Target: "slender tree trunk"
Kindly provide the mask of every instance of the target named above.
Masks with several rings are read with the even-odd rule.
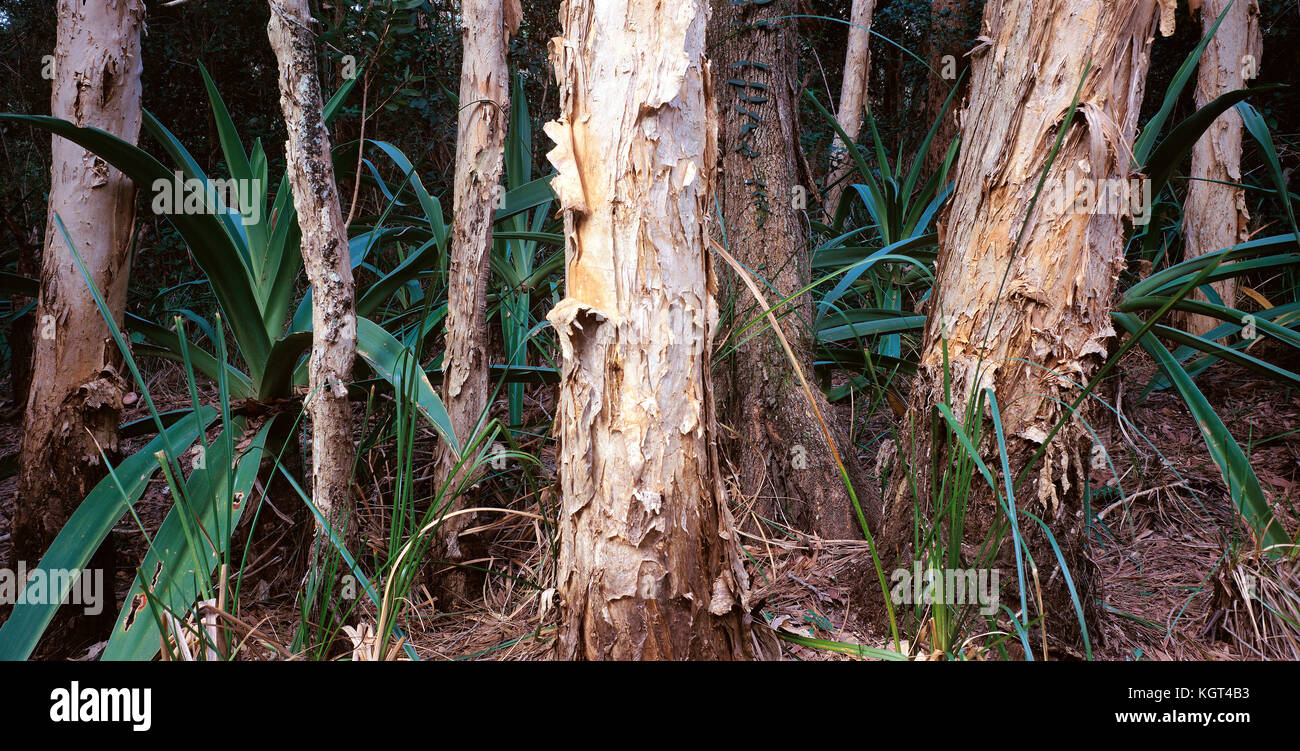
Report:
[[[307,276],[312,288],[313,343],[309,363],[309,400],[307,407],[312,425],[312,499],[329,526],[345,541],[350,535],[352,504],[349,485],[353,467],[352,412],[347,393],[355,356],[357,326],[349,248],[331,156],[330,136],[323,120],[323,106],[316,64],[308,0],[272,0],[268,35],[278,61],[280,98],[287,134],[286,152],[287,168],[302,237],[301,250]],[[313,570],[330,546],[318,525],[313,557]]]
[[[1249,216],[1244,190],[1224,183],[1239,183],[1241,179],[1242,120],[1235,110],[1231,109],[1218,117],[1193,148],[1191,177],[1183,215],[1185,257],[1189,259],[1247,241]],[[1247,86],[1247,76],[1253,76],[1262,57],[1262,39],[1258,26],[1259,8],[1255,0],[1236,0],[1206,48],[1200,61],[1195,97],[1197,108],[1203,107],[1218,96]],[[1199,12],[1202,29],[1207,34],[1230,0],[1192,0],[1191,9]],[[1180,314],[1183,324],[1198,334],[1208,332],[1220,323],[1216,318],[1192,314]],[[1214,282],[1213,288],[1227,307],[1235,305],[1235,279]],[[1207,299],[1198,290],[1196,299]]]
[[[933,72],[927,73],[929,79],[924,116],[920,126],[928,129],[940,116],[951,92],[951,87],[958,84],[957,77],[969,60],[963,56],[970,48],[972,27],[978,24],[984,2],[980,0],[933,0],[928,45],[928,63]],[[959,115],[969,90],[970,77],[960,80],[960,87],[945,115],[925,157],[925,174],[929,175],[939,171],[952,142],[959,134]]]
[[[480,419],[488,408],[491,385],[489,377],[491,336],[487,326],[486,305],[491,273],[492,227],[502,184],[503,152],[508,123],[510,84],[506,57],[508,38],[517,30],[520,17],[518,0],[463,0],[461,18],[463,47],[454,193],[454,216],[449,280],[443,396],[456,437],[464,447],[471,443]],[[464,559],[458,535],[472,521],[468,514],[447,518],[439,529],[435,556],[452,562]],[[436,488],[461,484],[466,472],[456,473],[457,452],[446,442],[440,444],[437,456]],[[464,497],[454,496],[448,512],[465,507]],[[457,570],[448,577],[449,581],[461,579]]]
[[[127,294],[135,192],[132,181],[101,159],[57,135],[53,138],[51,179],[40,290],[35,319],[31,379],[24,422],[12,539],[16,558],[33,567],[82,499],[107,474],[100,451],[111,459],[118,453],[117,427],[128,384],[120,374],[122,358],[54,217],[60,217],[117,323],[121,324]],[[95,4],[61,0],[57,4],[58,24],[51,114],[84,127],[97,127],[135,143],[141,123],[141,40],[146,8],[139,0]],[[106,580],[112,582],[112,543],[108,540],[92,562],[92,568],[108,568]]]
[[[940,232],[941,244],[920,366],[903,432],[889,509],[888,544],[907,562],[924,551],[909,551],[914,499],[905,480],[909,473],[919,481],[917,504],[928,514],[931,461],[942,469],[961,447],[934,444],[929,430],[932,406],[944,402],[946,358],[950,375],[953,413],[962,417],[974,390],[992,389],[999,405],[1013,480],[1042,444],[1070,401],[1104,358],[1113,332],[1109,317],[1116,281],[1124,263],[1123,233],[1127,202],[1111,213],[1051,209],[1051,201],[1039,200],[1026,225],[1026,212],[1046,166],[1044,192],[1083,188],[1090,179],[1129,179],[1131,146],[1141,105],[1157,13],[1157,0],[988,0],[983,27],[992,44],[976,57],[953,198]],[[1014,498],[1018,507],[1043,517],[1053,530],[1086,610],[1095,609],[1080,496],[1089,470],[1091,438],[1076,419],[1061,429]],[[1019,524],[1039,568],[1049,635],[1068,644],[1079,637],[1075,612],[1051,547],[1032,523]],[[965,541],[979,542],[1001,513],[985,488],[977,486],[967,511]],[[996,445],[987,440],[981,448],[990,467],[1000,467]],[[1063,122],[1090,61],[1074,119]],[[1047,164],[1061,127],[1066,129],[1059,154]],[[1008,535],[1002,545],[1004,570],[1012,551]],[[1172,32],[1172,3],[1161,28]],[[1073,205],[1076,195],[1065,194],[1061,205]]]
[[[836,120],[851,141],[847,145],[837,136],[833,139],[830,154],[831,167],[827,181],[828,193],[825,209],[826,215],[833,215],[848,181],[853,162],[847,150],[856,144],[864,114],[869,105],[868,94],[870,71],[869,31],[876,0],[853,0],[852,4],[844,70]]]
[[[721,200],[727,246],[732,255],[765,280],[776,301],[795,294],[791,303],[780,308],[783,329],[796,351],[805,376],[812,378],[811,297],[797,292],[809,284],[810,270],[804,225],[807,190],[797,183],[798,135],[796,32],[792,18],[796,4],[783,0],[763,6],[737,6],[715,0],[715,90],[720,101]],[[721,400],[723,418],[733,429],[729,455],[736,464],[742,496],[757,500],[758,513],[823,537],[839,539],[860,536],[850,498],[812,405],[808,402],[783,348],[764,321],[732,355]],[[728,296],[734,301],[737,327],[763,313],[747,288],[730,272],[724,274]],[[844,430],[835,430],[840,454],[859,493],[868,488]],[[831,407],[818,390],[813,392],[822,416],[833,417]]]
[[[559,9],[564,31],[550,46],[561,94],[559,117],[544,128],[556,145],[548,156],[559,172],[553,183],[565,215],[567,295],[548,316],[559,336],[563,357],[557,424],[562,500],[558,578],[560,619],[556,656],[565,659],[751,659],[757,650],[748,602],[748,583],[719,471],[709,367],[710,342],[718,320],[706,229],[716,155],[716,113],[704,48],[709,8],[704,0],[663,4],[646,0],[565,0]]]

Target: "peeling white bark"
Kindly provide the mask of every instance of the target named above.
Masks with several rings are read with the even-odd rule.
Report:
[[[1132,143],[1143,94],[1156,13],[1155,0],[990,0],[983,23],[993,45],[976,61],[953,199],[943,224],[935,293],[927,326],[923,368],[934,374],[942,363],[941,341],[946,341],[953,372],[954,398],[964,399],[975,382],[996,387],[1008,433],[1031,439],[1059,408],[1041,397],[1066,390],[1062,379],[1085,380],[1114,332],[1109,321],[1111,299],[1123,262],[1123,224],[1129,213],[1051,212],[1045,196],[1051,189],[1088,180],[1129,179]],[[1060,127],[1068,130],[1018,248],[1017,239]],[[1084,84],[1073,123],[1063,123],[1087,63],[1093,63]],[[1016,396],[1039,395],[1014,402]]]
[[[1157,0],[988,0],[982,31],[991,44],[974,60],[970,104],[965,112],[954,194],[940,230],[941,244],[919,371],[908,416],[909,439],[898,451],[905,465],[921,473],[930,465],[929,430],[931,407],[945,400],[944,357],[949,363],[953,412],[961,417],[974,390],[992,388],[999,405],[1012,469],[1017,474],[1044,440],[1080,384],[1087,382],[1106,355],[1107,342],[1114,334],[1109,317],[1116,282],[1124,263],[1123,226],[1129,215],[1125,205],[1115,213],[1052,210],[1043,196],[1026,216],[1046,166],[1045,193],[1094,180],[1126,180],[1158,15]],[[1035,497],[1041,502],[1082,589],[1086,590],[1086,564],[1080,557],[1082,526],[1074,522],[1081,473],[1087,473],[1087,432],[1074,421],[1057,435],[1028,486],[1017,494],[1018,504]],[[911,498],[896,475],[892,498],[890,538],[897,542],[911,526]],[[1056,634],[1073,620],[1073,609],[1058,579],[1047,596]],[[970,524],[988,529],[992,503],[977,503]],[[1046,546],[1034,554],[1045,568],[1055,556]],[[1048,168],[1050,153],[1061,129],[1066,129],[1059,152]],[[1078,90],[1079,100],[1073,121],[1064,121]],[[997,467],[996,448],[987,458]]]
[[[559,335],[564,359],[557,426],[563,504],[560,522],[559,592],[562,598],[557,656],[564,659],[629,659],[752,658],[755,654],[747,597],[748,586],[718,470],[708,356],[717,315],[705,228],[716,157],[716,118],[704,48],[708,8],[704,0],[686,0],[666,5],[646,0],[568,0],[560,5],[564,34],[550,43],[561,92],[560,117],[545,127],[556,146],[549,158],[560,172],[553,183],[565,214],[567,296],[548,316]]]
[[[121,324],[128,286],[130,237],[134,223],[134,184],[99,157],[56,135],[52,140],[52,166],[40,292],[35,317],[32,378],[25,415],[13,536],[17,558],[34,563],[84,496],[106,474],[100,456],[101,447],[111,458],[118,450],[117,426],[127,384],[119,375],[122,359],[54,217],[60,216],[117,323]],[[55,9],[58,22],[51,114],[80,126],[100,128],[134,144],[141,126],[141,39],[146,9],[140,0],[87,3],[59,0]]]

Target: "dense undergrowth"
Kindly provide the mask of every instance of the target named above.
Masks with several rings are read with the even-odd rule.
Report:
[[[497,395],[474,435],[460,437],[469,479],[454,487],[434,487],[428,461],[434,441],[455,441],[437,391],[448,272],[448,216],[441,199],[436,140],[416,152],[372,135],[342,140],[333,154],[338,172],[360,183],[361,202],[348,228],[357,292],[361,370],[355,382],[359,540],[330,539],[331,564],[305,581],[269,575],[259,561],[317,512],[304,489],[310,450],[302,424],[311,313],[289,190],[257,120],[261,138],[240,132],[212,75],[198,69],[220,158],[200,160],[160,118],[145,119],[151,144],[137,148],[105,134],[34,115],[0,115],[6,127],[58,134],[84,145],[144,186],[177,172],[203,182],[227,178],[255,183],[256,222],[247,207],[220,205],[212,214],[175,213],[137,237],[136,259],[183,253],[174,282],[150,289],[134,284],[130,315],[115,335],[141,399],[122,431],[134,448],[90,494],[40,563],[45,569],[80,569],[115,528],[130,528],[143,547],[112,636],[95,654],[106,659],[221,659],[421,656],[411,632],[427,617],[452,617],[475,602],[431,602],[427,586],[443,564],[426,553],[452,499],[476,484],[478,535],[494,539],[485,555],[462,565],[477,573],[485,594],[535,618],[529,638],[544,644],[555,557],[553,413],[559,351],[544,315],[562,295],[562,236],[536,126],[544,68],[523,66],[515,82],[506,159],[506,190],[496,217],[489,314],[500,359],[492,369]],[[1153,221],[1128,230],[1126,272],[1113,318],[1120,335],[1096,377],[1078,386],[1070,411],[1091,403],[1099,485],[1086,491],[1090,538],[1103,549],[1116,535],[1105,514],[1148,493],[1134,456],[1161,451],[1107,394],[1110,383],[1138,356],[1151,364],[1146,382],[1127,386],[1133,405],[1174,396],[1191,416],[1234,514],[1195,516],[1223,533],[1218,580],[1263,584],[1207,586],[1217,597],[1254,604],[1274,639],[1249,639],[1259,655],[1287,654],[1298,638],[1294,495],[1264,489],[1251,458],[1260,441],[1285,440],[1295,426],[1271,436],[1235,436],[1206,393],[1225,372],[1248,372],[1291,395],[1299,383],[1293,351],[1300,346],[1300,232],[1287,172],[1298,152],[1279,117],[1286,101],[1269,86],[1225,96],[1200,112],[1183,111],[1201,47],[1192,45],[1167,77],[1134,147],[1135,168],[1153,181]],[[897,417],[916,366],[937,244],[936,220],[952,188],[949,172],[960,146],[955,142],[936,173],[924,174],[924,158],[938,123],[921,136],[901,126],[906,114],[872,112],[841,204],[808,218],[814,316],[807,321],[768,298],[773,314],[740,321],[726,312],[714,356],[725,359],[745,338],[801,328],[816,345],[815,381],[853,423],[857,454],[870,460],[897,436]],[[953,569],[987,564],[997,547],[973,554],[962,542],[968,501],[991,491],[1012,540],[1018,600],[988,614],[971,605],[890,606],[886,578],[874,554],[857,559],[885,609],[866,643],[836,638],[833,628],[792,627],[768,611],[768,620],[792,646],[860,657],[1027,658],[1044,655],[1034,637],[1044,615],[1029,598],[1038,566],[1020,542],[1025,529],[1047,526],[1016,493],[994,394],[984,392],[939,407],[936,422],[957,450],[913,522],[917,550]],[[1183,164],[1208,122],[1231,107],[1242,116],[1250,143],[1245,180],[1256,230],[1250,242],[1182,261]],[[367,111],[411,112],[443,127],[454,95],[417,89],[403,53],[380,64],[378,52],[359,76],[339,85],[325,111],[341,133],[358,135],[358,81],[369,87]],[[0,627],[0,658],[31,657],[55,614],[54,606],[20,605]],[[819,162],[836,127],[825,87],[809,85],[802,102],[808,159]],[[279,639],[250,621],[266,586],[288,598],[291,630]],[[753,547],[753,562],[761,573],[778,570],[771,544],[797,546],[807,538],[787,530]],[[16,250],[6,255],[5,294],[15,299],[34,296],[34,280],[20,273]],[[1221,325],[1199,337],[1172,324],[1174,310],[1211,316]],[[1209,284],[1230,277],[1247,286],[1238,309],[1224,306]],[[171,498],[165,513],[140,514],[141,498]],[[1074,596],[1087,658],[1094,656],[1078,595]],[[392,18],[372,31],[339,27],[337,35],[391,32]],[[492,656],[516,640],[456,656]],[[6,317],[12,323],[31,308],[11,302]],[[805,42],[837,33],[818,24]],[[990,466],[980,448],[992,445],[1000,462]]]

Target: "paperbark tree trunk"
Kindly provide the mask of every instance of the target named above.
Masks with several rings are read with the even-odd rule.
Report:
[[[12,539],[16,558],[33,567],[86,494],[107,474],[100,451],[113,460],[118,452],[118,423],[128,383],[120,374],[123,359],[54,218],[60,217],[117,323],[121,325],[127,293],[136,188],[130,180],[99,157],[56,135],[52,140],[51,185],[46,223],[40,292],[35,315],[31,379],[24,422]],[[94,4],[61,0],[56,5],[58,20],[51,114],[83,127],[98,127],[134,144],[141,126],[141,39],[146,7],[138,0]],[[112,581],[112,541],[107,541],[92,561],[91,568],[106,568],[106,580]],[[106,608],[111,624],[113,607]]]
[[[828,216],[833,216],[848,181],[853,162],[847,150],[856,144],[864,114],[869,105],[868,94],[870,71],[869,31],[876,0],[852,0],[850,22],[840,100],[837,112],[837,122],[851,141],[846,145],[836,134],[830,149],[831,167],[827,181],[829,187],[825,211]]]
[[[443,397],[458,441],[464,447],[471,443],[475,429],[487,407],[492,386],[489,379],[491,336],[487,326],[486,305],[491,273],[492,227],[502,185],[504,145],[508,124],[510,86],[506,55],[509,38],[517,30],[521,13],[518,0],[463,0],[461,18],[463,47],[454,193],[454,215],[448,297]],[[458,536],[471,522],[469,514],[447,518],[439,528],[434,557],[458,562],[464,558]],[[465,479],[465,467],[455,472],[459,455],[446,441],[438,446],[436,488],[460,485]],[[465,507],[464,497],[452,497],[448,513]],[[445,578],[453,581],[461,578],[455,570]]]
[[[799,159],[796,56],[795,3],[782,0],[763,6],[738,6],[715,0],[715,91],[720,101],[721,201],[728,251],[767,283],[758,286],[772,291],[769,305],[805,288],[811,279],[805,228],[807,189],[797,183],[796,168]],[[720,397],[722,418],[734,431],[727,442],[744,498],[755,499],[759,514],[825,538],[860,537],[852,503],[815,413],[774,333],[761,320],[757,336],[750,332],[733,354],[724,373],[727,387]],[[802,293],[777,311],[788,314],[780,321],[807,377],[812,378],[811,297]],[[732,272],[723,273],[728,296],[734,303],[733,319],[738,327],[762,314],[762,308]],[[869,490],[844,429],[834,428],[838,451],[859,494]],[[812,392],[823,417],[834,418],[831,407],[818,389]]]
[[[1026,224],[1026,212],[1046,167],[1044,192],[1082,189],[1103,179],[1128,179],[1134,137],[1159,9],[1162,33],[1172,33],[1173,1],[1160,8],[1155,0],[988,0],[983,23],[991,45],[976,57],[953,198],[940,232],[941,244],[920,365],[904,427],[889,508],[888,544],[910,564],[914,501],[905,479],[909,471],[920,483],[917,501],[928,514],[931,460],[942,470],[961,447],[933,444],[929,429],[932,407],[945,401],[944,357],[949,363],[953,413],[962,416],[974,390],[992,389],[1000,406],[1013,480],[1043,443],[1067,405],[1103,360],[1113,331],[1109,317],[1116,280],[1124,264],[1123,223],[1131,215],[1125,203],[1112,213],[1051,207],[1053,202],[1041,196]],[[1095,607],[1080,495],[1089,469],[1091,438],[1079,422],[1071,420],[1055,438],[1016,495],[1017,506],[1045,517],[1060,545],[1084,606],[1090,615]],[[1049,635],[1069,645],[1080,636],[1075,611],[1052,549],[1034,525],[1022,519],[1020,526],[1039,568]],[[966,541],[979,542],[1001,514],[986,487],[977,486],[967,511]],[[980,448],[990,467],[999,468],[997,445],[988,440]],[[1002,546],[1001,565],[1014,567],[1009,535]],[[1084,81],[1073,120],[1064,122],[1082,77]],[[1055,160],[1048,159],[1062,127],[1065,135]],[[1075,194],[1060,194],[1062,207],[1074,205]]]
[[[272,0],[268,34],[278,62],[280,102],[287,130],[286,159],[290,183],[301,232],[301,251],[312,294],[313,342],[309,362],[309,399],[307,407],[312,426],[312,500],[328,524],[342,540],[350,538],[352,505],[349,482],[353,467],[352,412],[347,392],[356,351],[357,326],[349,248],[333,166],[329,133],[323,119],[323,107],[308,0]],[[313,571],[331,547],[318,524],[313,552]]]
[[[559,625],[556,656],[561,659],[751,659],[758,652],[748,604],[748,584],[719,472],[708,356],[718,314],[704,222],[710,207],[716,151],[716,111],[704,49],[709,6],[702,0],[663,4],[646,0],[566,0],[559,6],[564,35],[551,41],[551,56],[560,88],[560,116],[544,128],[556,145],[548,156],[559,172],[553,183],[565,217],[567,295],[548,316],[558,333],[563,359],[557,422],[562,500],[558,573]]]
[[[1193,148],[1191,173],[1183,218],[1184,256],[1189,259],[1247,241],[1249,216],[1244,190],[1224,183],[1240,183],[1243,121],[1233,108],[1215,119]],[[1259,7],[1255,0],[1236,0],[1205,49],[1199,65],[1195,99],[1198,109],[1223,94],[1248,86],[1247,76],[1253,76],[1262,58],[1262,38],[1258,27]],[[1230,0],[1191,0],[1190,8],[1199,13],[1202,29],[1207,34]],[[1181,324],[1198,335],[1217,327],[1220,321],[1211,317],[1192,314],[1180,314]],[[1226,306],[1233,307],[1235,303],[1235,279],[1214,282],[1213,287]],[[1207,299],[1198,290],[1196,299]]]

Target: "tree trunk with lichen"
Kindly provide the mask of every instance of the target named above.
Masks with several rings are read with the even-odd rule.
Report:
[[[849,147],[856,144],[864,114],[869,105],[868,94],[870,74],[870,29],[876,0],[853,0],[852,4],[840,98],[836,121],[850,139],[847,145],[837,135],[833,138],[830,153],[831,166],[826,183],[828,189],[825,212],[829,217],[834,215],[842,194],[850,182],[850,173],[853,169],[853,160],[848,151]]]
[[[492,385],[489,378],[491,338],[485,314],[491,273],[492,227],[502,185],[505,140],[509,117],[509,77],[506,55],[509,38],[518,28],[520,13],[518,0],[466,0],[462,3],[461,28],[463,47],[454,192],[454,209],[446,326],[443,397],[455,435],[463,448],[472,444],[475,430],[488,407]],[[434,556],[445,561],[459,562],[465,558],[458,535],[472,521],[468,514],[447,517],[438,530]],[[465,485],[470,461],[457,472],[458,452],[444,441],[437,451],[436,489]],[[448,492],[448,514],[466,507],[464,495]],[[462,589],[460,570],[453,570],[444,575],[454,592]]]
[[[1184,257],[1190,259],[1244,242],[1248,239],[1249,214],[1244,190],[1229,184],[1241,182],[1242,120],[1234,109],[1230,109],[1215,120],[1193,147],[1190,179],[1183,214]],[[1262,38],[1258,27],[1259,8],[1255,0],[1236,0],[1206,47],[1200,61],[1195,96],[1196,105],[1199,109],[1223,94],[1246,87],[1258,68],[1262,54]],[[1228,5],[1230,0],[1191,0],[1192,11],[1199,12],[1202,29],[1207,34]],[[1195,334],[1204,334],[1222,322],[1208,316],[1176,312],[1176,320]],[[1213,282],[1213,288],[1226,306],[1235,307],[1236,286],[1234,278]],[[1203,300],[1207,298],[1198,289],[1193,297]]]
[[[136,187],[127,177],[99,157],[56,135],[52,140],[51,179],[39,297],[35,313],[31,381],[24,420],[12,537],[16,559],[33,568],[81,500],[107,474],[102,456],[114,459],[118,453],[118,422],[129,383],[120,375],[123,360],[55,218],[59,217],[118,324],[122,323],[127,292]],[[100,128],[134,144],[141,125],[141,39],[146,9],[140,0],[85,4],[71,0],[57,2],[58,23],[51,114],[80,126]],[[107,568],[106,579],[112,581],[112,541],[105,542],[90,568]]]
[[[1109,316],[1117,278],[1124,265],[1124,223],[1130,215],[1125,204],[1115,213],[1052,208],[1042,197],[1025,217],[1045,169],[1044,193],[1081,188],[1091,179],[1129,179],[1131,152],[1158,15],[1163,33],[1172,32],[1174,4],[1145,0],[989,0],[983,29],[992,44],[976,56],[954,194],[940,232],[941,241],[920,366],[901,436],[887,512],[886,544],[902,566],[925,551],[912,551],[913,502],[932,515],[930,463],[943,470],[962,448],[935,442],[930,432],[932,408],[944,401],[946,357],[954,412],[961,419],[973,394],[990,388],[999,406],[1013,480],[1046,439],[1078,391],[1105,358],[1113,330]],[[1067,421],[1015,494],[1016,507],[1042,516],[1059,542],[1089,622],[1095,622],[1096,594],[1086,553],[1082,493],[1090,467],[1091,437],[1078,420]],[[1020,528],[1038,566],[1048,633],[1059,645],[1074,647],[1080,636],[1075,610],[1054,552],[1036,526],[1021,518]],[[987,487],[976,485],[968,506],[964,540],[978,544],[1002,514]],[[978,450],[1000,476],[997,445],[988,437]],[[1009,534],[1003,536],[998,566],[1014,566]],[[1049,158],[1062,127],[1065,131],[1056,159]],[[1078,107],[1072,120],[1064,122],[1078,89]],[[1059,207],[1074,206],[1075,195],[1063,195]],[[907,481],[909,473],[918,483],[915,497]],[[1027,599],[1037,599],[1031,578]]]
[[[350,483],[353,464],[352,411],[347,392],[356,351],[357,326],[349,246],[332,162],[330,137],[323,119],[323,108],[308,0],[272,0],[268,34],[278,62],[280,102],[287,130],[286,154],[287,170],[301,233],[301,250],[306,274],[312,289],[312,347],[308,366],[309,382],[307,410],[312,426],[312,498],[319,512],[341,540],[350,538],[352,504]],[[332,549],[319,524],[313,549],[313,571]]]
[[[705,224],[712,198],[717,116],[704,52],[708,7],[705,0],[685,0],[669,5],[640,0],[567,0],[559,6],[564,34],[551,41],[551,56],[560,88],[560,115],[544,129],[556,145],[548,156],[559,172],[553,182],[565,218],[566,296],[548,316],[558,334],[563,360],[557,420],[562,505],[559,522],[559,622],[555,655],[561,659],[752,659],[758,650],[748,602],[748,581],[720,477],[709,371],[710,343],[717,323],[716,282],[711,270]]]
[[[812,380],[811,296],[797,293],[811,281],[805,226],[807,189],[797,183],[798,141],[796,54],[795,3],[782,0],[763,6],[736,6],[715,0],[715,91],[719,99],[720,200],[727,247],[732,255],[766,283],[759,283],[777,301],[793,295],[792,300],[776,310],[805,376]],[[719,403],[730,457],[737,471],[740,495],[762,516],[826,538],[841,539],[861,536],[850,497],[834,457],[838,452],[859,495],[869,490],[846,434],[820,390],[812,391],[817,406],[810,404],[783,349],[764,319],[739,337],[741,341],[725,365],[725,385]],[[723,273],[725,294],[735,308],[732,317],[736,330],[763,313],[761,307],[734,273]],[[817,412],[827,420],[839,452],[830,451]]]

